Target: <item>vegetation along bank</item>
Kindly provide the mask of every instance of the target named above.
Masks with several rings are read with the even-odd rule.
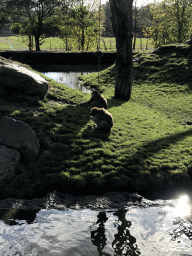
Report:
[[[191,105],[192,99],[192,73],[190,47],[180,45],[182,49],[179,53],[175,50],[161,53],[134,53],[134,80],[131,100],[126,101],[114,98],[115,70],[115,64],[101,72],[99,88],[97,82],[97,72],[81,77],[85,85],[100,89],[108,102],[108,111],[113,115],[114,125],[110,133],[104,133],[93,129],[93,122],[90,118],[89,110],[79,104],[89,99],[90,95],[69,88],[50,79],[46,78],[49,84],[49,90],[45,99],[34,103],[27,102],[19,103],[15,98],[15,102],[1,103],[0,108],[0,117],[7,116],[23,121],[32,127],[40,142],[40,151],[36,159],[29,165],[23,166],[16,176],[10,176],[0,180],[0,198],[11,197],[22,198],[40,196],[55,190],[65,193],[91,194],[102,193],[107,191],[146,192],[163,191],[167,189],[191,186],[192,166],[192,109]]]

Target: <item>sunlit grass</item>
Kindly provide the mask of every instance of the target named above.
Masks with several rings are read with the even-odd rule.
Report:
[[[17,35],[19,36],[0,37],[0,50],[27,50],[30,48],[28,47],[29,41],[28,36],[23,36]],[[59,37],[47,37],[43,38],[43,36],[40,40],[40,46],[41,50],[46,51],[65,51],[66,49],[65,38],[63,39]],[[116,38],[114,37],[102,37],[100,43],[100,49],[103,51],[112,51],[112,52],[116,51]],[[140,50],[145,51],[147,47],[148,50],[153,50],[153,48],[152,41],[145,38],[141,38],[141,39],[137,38],[136,41],[136,50]],[[32,49],[35,50],[35,40],[33,36],[32,43]],[[95,51],[97,48],[97,44],[95,41]],[[73,49],[73,51],[78,51],[78,49]]]
[[[3,43],[0,43],[0,49],[3,50],[7,50],[8,48],[7,44]],[[10,47],[9,49],[11,49]]]
[[[7,37],[0,37],[0,50],[17,50],[15,51],[22,50],[27,50],[28,48],[28,38],[25,36],[11,36]]]
[[[137,181],[141,175],[149,175],[155,178],[173,177],[179,174],[186,174],[191,165],[192,147],[192,111],[191,104],[192,100],[191,85],[191,64],[184,58],[173,55],[161,58],[155,55],[147,53],[140,56],[140,61],[134,65],[134,80],[131,100],[127,101],[113,98],[115,83],[115,64],[100,73],[100,84],[97,83],[97,73],[81,77],[86,85],[101,89],[108,102],[109,110],[114,118],[114,126],[109,134],[93,130],[93,123],[90,119],[89,110],[80,106],[81,102],[87,100],[90,96],[48,79],[50,87],[47,97],[36,106],[20,109],[14,109],[7,107],[0,106],[0,116],[7,115],[25,122],[33,128],[40,141],[41,148],[38,158],[26,170],[27,175],[5,178],[0,184],[0,190],[1,196],[20,196],[33,195],[42,191],[47,191],[53,189],[68,192],[77,188],[81,191],[85,189],[88,193],[105,188],[112,190],[126,189],[126,191],[135,191],[137,187]],[[175,77],[180,72],[180,76]]]

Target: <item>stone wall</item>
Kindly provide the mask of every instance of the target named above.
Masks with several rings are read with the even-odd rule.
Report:
[[[23,63],[30,64],[61,64],[59,65],[68,64],[97,64],[98,62],[98,58],[96,57],[94,52],[76,52],[78,53],[70,52],[64,52],[60,53],[50,52],[46,52],[26,51],[3,51],[5,52],[0,52],[0,56],[9,59]],[[101,64],[110,63],[114,63],[116,59],[116,53],[104,53],[104,55],[100,58],[100,62]]]

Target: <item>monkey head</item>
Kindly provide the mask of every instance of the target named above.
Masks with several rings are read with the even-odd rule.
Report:
[[[90,115],[93,116],[94,116],[101,110],[97,107],[93,107],[91,110]]]
[[[93,90],[91,94],[92,96],[92,98],[93,100],[98,98],[99,92],[95,90]]]

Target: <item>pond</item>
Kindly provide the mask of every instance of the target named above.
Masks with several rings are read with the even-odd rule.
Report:
[[[86,208],[84,209],[65,209],[61,210],[55,209],[27,210],[5,209],[0,211],[1,220],[0,223],[0,255],[17,255],[22,256],[27,255],[40,256],[38,255],[55,256],[102,256],[124,255],[161,256],[188,256],[192,255],[192,229],[191,202],[186,195],[176,200],[156,200],[139,206],[137,203],[129,204],[125,208],[112,209],[101,209],[95,210]],[[9,219],[14,210],[14,218]]]
[[[85,75],[94,72],[98,72],[98,66],[94,64],[95,65],[92,64],[88,65],[48,65],[44,66],[40,65],[33,66],[33,68],[37,70],[49,78],[50,78],[56,81],[56,82],[64,84],[69,87],[76,90],[79,90],[85,93],[91,93],[91,90],[83,86],[81,82],[79,80],[79,76],[81,75]],[[100,70],[103,70],[110,66],[108,65],[110,64],[105,64],[101,65]]]

